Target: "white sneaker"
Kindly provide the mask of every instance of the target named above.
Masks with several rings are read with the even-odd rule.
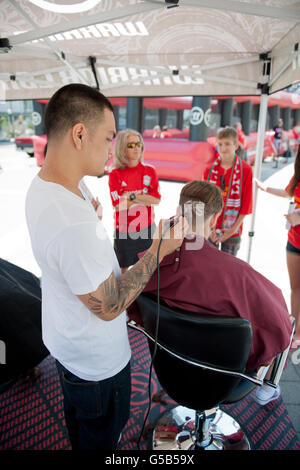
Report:
[[[268,385],[263,385],[257,389],[255,394],[254,401],[258,403],[259,405],[263,406],[274,400],[278,399],[281,393],[279,384],[275,389],[272,387]]]

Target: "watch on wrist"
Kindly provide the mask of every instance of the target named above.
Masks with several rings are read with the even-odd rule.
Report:
[[[129,199],[132,201],[136,199],[136,196],[133,192],[131,195],[130,193]]]

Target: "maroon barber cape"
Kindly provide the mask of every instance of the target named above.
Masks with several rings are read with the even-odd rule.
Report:
[[[270,360],[288,346],[292,328],[287,307],[280,289],[245,262],[229,254],[221,252],[209,242],[200,237],[192,239],[185,239],[180,249],[165,257],[160,264],[160,296],[169,306],[196,313],[245,318],[251,322],[253,333],[252,347],[247,365],[247,369],[256,369]],[[142,324],[137,305],[133,303],[128,309],[128,316],[138,323]],[[157,270],[143,291],[156,294],[157,290]]]

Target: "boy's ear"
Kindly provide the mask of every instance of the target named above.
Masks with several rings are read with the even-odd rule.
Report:
[[[216,213],[212,214],[212,215],[209,222],[209,226],[212,230],[215,227],[219,214],[217,213]]]

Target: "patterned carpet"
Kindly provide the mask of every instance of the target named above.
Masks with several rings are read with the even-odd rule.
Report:
[[[52,357],[48,356],[40,365],[42,369],[42,375],[35,383],[27,384],[18,381],[8,390],[0,394],[0,450],[10,449],[19,450],[66,450],[71,448],[64,420],[63,401],[55,364]],[[225,411],[236,419],[246,434],[254,450],[300,450],[300,444],[284,404],[280,398],[264,407],[257,406],[251,394],[242,401],[233,405],[222,407]],[[129,336],[133,354],[132,361],[132,379],[131,416],[123,432],[120,446],[120,450],[137,450],[137,443],[148,407],[148,382],[150,359],[147,340],[139,333],[129,329]],[[166,404],[152,403],[148,423],[140,443],[140,449],[146,449],[149,441],[149,427],[166,409],[174,406],[174,402],[166,396]],[[153,371],[152,374],[152,395],[161,388]]]

